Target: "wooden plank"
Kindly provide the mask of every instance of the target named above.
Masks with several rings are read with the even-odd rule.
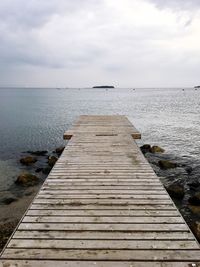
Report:
[[[149,187],[154,188],[161,186],[161,183],[157,181],[153,182],[149,181],[148,182],[142,181],[134,181],[136,182],[129,180],[121,180],[115,179],[103,181],[100,179],[92,180],[92,181],[86,178],[87,179],[77,179],[79,180],[73,179],[68,179],[56,178],[54,179],[49,179],[47,183],[45,185],[44,183],[44,188],[47,184],[47,186],[65,186],[69,187],[73,186],[77,186],[77,185],[82,187],[86,186],[90,187],[91,186],[112,186],[112,188],[118,187],[121,186],[128,186],[138,188],[136,187],[142,186],[142,188]]]
[[[152,190],[138,190],[128,189],[123,190],[117,189],[119,190],[105,189],[107,188],[101,189],[77,189],[79,190],[69,188],[65,190],[63,189],[58,190],[56,189],[48,189],[43,187],[43,188],[40,192],[39,196],[47,194],[51,194],[55,195],[62,194],[68,195],[75,194],[77,195],[82,194],[100,194],[105,195],[103,194],[115,195],[115,196],[119,194],[122,195],[144,195],[142,194],[149,195],[165,195],[166,197],[166,192],[164,189]]]
[[[86,168],[107,168],[121,169],[129,168],[127,169],[131,168],[131,169],[136,167],[136,166],[130,163],[120,163],[120,161],[118,165],[115,165],[113,162],[111,163],[106,162],[102,163],[96,162],[90,163],[87,162],[83,163],[79,162],[75,163],[66,162],[66,161],[62,159],[64,159],[65,151],[64,153],[63,151],[62,156],[57,162],[55,166],[56,168],[62,166],[66,168],[78,168],[76,167]],[[138,161],[137,166],[143,167],[141,168],[146,167],[151,168],[150,165],[146,162],[139,162]],[[91,144],[94,146],[94,143]],[[96,147],[96,144],[95,145]],[[67,149],[66,150],[67,152]]]
[[[140,232],[132,231],[128,232],[106,231],[107,232],[99,231],[76,231],[78,232],[59,230],[61,231],[55,230],[34,230],[30,231],[24,230],[17,230],[12,238],[17,239],[47,239],[51,240],[58,239],[66,239],[66,240],[70,239],[75,240],[73,239],[83,240],[81,239],[90,240],[172,240],[194,240],[194,239],[189,231],[171,232],[157,232],[149,231],[151,232],[146,231]]]
[[[131,200],[147,200],[149,201],[157,199],[162,201],[165,200],[170,200],[169,196],[167,195],[161,195],[153,194],[155,195],[148,194],[144,195],[124,194],[118,194],[120,195],[114,194],[52,194],[54,193],[50,194],[46,193],[47,194],[41,194],[37,197],[36,197],[35,201],[40,200],[46,199],[55,201],[61,199],[62,201],[72,199],[93,199],[97,200],[108,199],[112,199]]]
[[[96,184],[89,183],[83,184],[77,183],[76,185],[72,184],[72,185],[69,183],[70,184],[48,183],[44,185],[41,190],[44,191],[55,190],[59,194],[60,189],[61,191],[70,190],[70,191],[77,190],[99,190],[103,191],[111,190],[115,191],[116,194],[119,189],[119,191],[124,190],[129,190],[137,192],[139,190],[143,190],[146,194],[146,191],[152,191],[152,185],[131,185],[127,184],[123,185],[124,184],[119,185],[117,184],[113,185],[109,185],[103,184],[105,183],[94,185]],[[153,189],[156,193],[157,192],[163,191],[163,187],[160,185],[153,185]]]
[[[102,175],[100,174],[108,176],[112,175],[119,176],[129,176],[136,175],[148,176],[153,174],[154,178],[156,178],[156,177],[153,172],[154,171],[146,170],[142,170],[136,169],[138,170],[117,171],[119,170],[113,171],[114,170],[110,171],[100,170],[99,171],[95,170],[75,170],[71,171],[73,170],[54,169],[54,175],[57,174],[66,174],[67,171],[67,175],[74,175],[72,174],[79,175],[87,175],[91,174]]]
[[[79,171],[77,170],[88,171],[92,170],[101,171],[120,171],[127,172],[131,171],[140,170],[146,171],[147,170],[152,172],[152,169],[146,164],[139,164],[136,166],[131,165],[119,166],[121,165],[115,166],[117,165],[109,166],[105,166],[101,165],[95,166],[90,165],[86,166],[82,165],[67,165],[64,163],[60,163],[59,160],[57,166],[56,164],[54,170],[58,170],[73,171]],[[81,170],[80,168],[81,166]]]
[[[66,184],[70,184],[70,183],[75,185],[79,184],[80,185],[84,185],[88,183],[93,184],[99,184],[99,183],[107,185],[121,185],[125,184],[125,185],[129,184],[130,186],[139,185],[145,186],[152,185],[161,185],[161,183],[157,180],[139,179],[141,180],[136,179],[116,178],[111,178],[107,179],[103,178],[91,178],[87,177],[83,178],[70,178],[56,177],[54,178],[49,178],[48,181],[49,185],[51,183],[63,184],[62,185]]]
[[[48,199],[36,198],[33,203],[36,204],[51,204],[62,205],[66,204],[74,206],[74,205],[79,206],[91,204],[99,205],[107,205],[111,206],[118,205],[127,206],[132,204],[141,205],[151,204],[152,205],[158,205],[158,201],[160,205],[161,204],[171,204],[171,203],[170,199],[154,199],[150,198],[142,199],[126,199],[122,200],[115,198],[117,199],[110,197],[112,198],[106,199],[97,199],[93,198],[83,199],[79,198],[63,199]]]
[[[2,267],[52,267],[56,266],[63,267],[69,266],[67,267],[88,267],[92,266],[101,267],[150,267],[200,267],[200,263],[196,262],[188,262],[171,262],[173,261],[167,262],[161,262],[133,261],[81,261],[77,261],[73,260],[73,261],[68,260],[67,262],[58,260],[59,261],[53,260],[38,260],[40,261],[34,260],[9,260],[7,261],[2,261],[2,266],[0,265]]]
[[[110,250],[112,249],[106,250],[100,250],[96,249],[84,250],[79,249],[75,250],[55,249],[54,248],[48,249],[19,249],[7,248],[4,253],[2,258],[15,259],[41,259],[68,260],[92,260],[94,261],[103,260],[107,261],[108,260],[133,261],[144,261],[144,257],[146,261],[195,261],[200,262],[200,256],[199,249],[193,250],[182,249],[180,250],[153,250]]]
[[[150,224],[152,223],[156,223],[160,224],[161,223],[165,224],[178,223],[184,223],[183,219],[180,217],[149,217],[141,216],[133,217],[129,216],[125,217],[115,216],[105,216],[107,217],[101,216],[89,216],[91,217],[83,216],[77,216],[73,217],[67,216],[25,216],[25,217],[22,222],[27,223],[25,222],[42,223],[113,223],[111,224],[118,223],[130,223],[146,223]]]
[[[37,204],[33,203],[30,207],[30,211],[32,209],[45,209],[50,210],[48,209],[57,210],[85,210],[113,210],[163,210],[175,210],[175,209],[172,203],[168,204],[160,204],[158,203],[153,205],[149,203],[145,204],[141,204],[115,203],[109,203],[111,202],[105,203],[98,203],[98,205],[95,203],[90,203],[92,204],[81,202],[76,201],[66,204],[60,203],[54,204],[50,204],[45,202],[43,203]]]
[[[176,210],[161,210],[157,209],[155,210],[127,210],[123,209],[119,210],[98,210],[94,209],[76,210],[68,209],[70,210],[44,210],[46,209],[39,210],[35,210],[29,209],[25,217],[30,216],[101,216],[121,216],[119,217],[127,216],[132,217],[143,216],[145,217],[149,216],[166,217],[176,217],[180,218],[180,216],[178,215]]]
[[[151,177],[143,179],[138,177],[137,176],[128,178],[122,177],[117,177],[115,176],[107,178],[104,177],[90,176],[81,177],[77,176],[71,177],[66,175],[60,176],[62,175],[57,176],[59,175],[53,176],[52,174],[52,176],[48,178],[48,182],[79,182],[80,185],[80,182],[114,182],[115,184],[119,183],[123,183],[127,182],[131,185],[143,184],[145,185],[152,184],[156,184],[160,185],[162,183],[158,182],[160,181]]]
[[[52,172],[49,177],[48,179],[53,178],[55,178],[55,176],[62,178],[62,176],[63,176],[67,178],[78,178],[76,177],[85,178],[83,177],[90,178],[105,178],[110,179],[114,178],[123,179],[148,180],[146,181],[155,179],[153,180],[159,181],[157,177],[153,174],[145,174],[145,175],[140,173],[126,174],[109,174],[109,175],[105,173],[94,173],[86,174],[75,173],[71,174],[67,172],[60,173]]]
[[[38,205],[40,205],[53,206],[57,208],[60,206],[61,209],[67,207],[67,206],[73,208],[75,207],[84,208],[84,206],[92,205],[96,205],[97,209],[101,209],[106,206],[107,208],[112,209],[116,209],[118,206],[122,208],[123,207],[127,207],[127,209],[132,205],[136,206],[138,205],[140,209],[143,205],[145,207],[148,205],[150,209],[153,209],[153,205],[155,209],[160,205],[169,205],[170,207],[171,202],[167,200],[160,200],[158,201],[157,199],[151,200],[151,203],[149,203],[149,200],[135,200],[129,201],[125,199],[123,200],[125,201],[121,201],[117,199],[107,199],[109,200],[103,199],[67,199],[63,200],[55,199],[36,199],[38,200],[34,200],[33,204]]]
[[[122,224],[124,223],[119,224],[115,223],[116,224],[108,223],[64,223],[21,223],[18,228],[20,230],[55,230],[76,231],[136,231],[140,232],[139,231],[143,232],[144,231],[154,231],[158,232],[169,231],[169,232],[174,231],[178,232],[187,231],[188,229],[186,225],[184,224],[179,223],[169,224],[162,224],[164,223],[157,224],[153,223],[153,224],[148,223],[148,224],[143,223],[133,224]]]
[[[196,241],[181,241],[177,240],[176,242],[155,240],[97,240],[58,240],[54,239],[50,240],[42,239],[38,240],[32,239],[12,239],[9,244],[7,248],[18,248],[35,249],[33,248],[40,249],[38,248],[46,249],[54,247],[57,249],[96,249],[104,250],[117,249],[131,250],[132,249],[167,249],[165,250],[174,249],[196,249]]]

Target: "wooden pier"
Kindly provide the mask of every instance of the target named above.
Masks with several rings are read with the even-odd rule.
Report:
[[[7,267],[88,267],[92,266],[105,267],[200,267],[200,250],[197,242],[156,175],[140,151],[134,139],[140,138],[140,134],[124,116],[81,116],[71,130],[65,133],[64,138],[70,139],[64,151],[51,172],[3,251],[0,261],[0,266]]]

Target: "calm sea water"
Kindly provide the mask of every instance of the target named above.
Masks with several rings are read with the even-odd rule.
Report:
[[[18,88],[13,89],[3,88],[0,91],[0,189],[12,183],[18,169],[16,165],[16,159],[22,151],[46,149],[51,150],[63,143],[62,136],[64,131],[69,128],[73,121],[81,114],[122,114],[127,115],[130,120],[142,134],[142,142],[159,145],[165,148],[168,152],[197,159],[200,154],[200,90],[188,89],[155,89],[107,89],[33,89]]]

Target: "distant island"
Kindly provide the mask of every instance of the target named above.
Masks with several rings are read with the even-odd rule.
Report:
[[[103,85],[105,86],[94,86],[91,88],[116,88],[113,86]]]
[[[200,84],[199,86],[194,86],[194,88],[200,88]]]

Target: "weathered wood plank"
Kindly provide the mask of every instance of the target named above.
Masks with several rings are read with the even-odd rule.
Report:
[[[84,216],[85,217],[76,216],[72,217],[68,216],[25,216],[25,217],[22,222],[44,223],[113,223],[111,224],[118,223],[151,223],[161,223],[165,224],[178,223],[184,223],[183,219],[180,217],[147,217],[143,216],[139,217],[133,217],[129,216],[125,217],[115,216],[114,217],[110,216],[105,216],[107,217],[101,216],[92,216],[88,217]]]
[[[111,205],[109,206],[118,205],[122,205],[127,206],[133,204],[142,205],[149,204],[153,205],[154,203],[155,205],[162,204],[171,204],[171,203],[170,199],[155,199],[151,198],[141,199],[117,199],[110,197],[112,198],[102,199],[89,198],[87,199],[76,198],[66,199],[44,199],[36,198],[33,203],[36,204],[57,204],[61,205],[66,204],[74,206],[75,205],[79,205],[79,206],[91,204],[100,205]]]
[[[70,239],[75,240],[73,239],[83,240],[81,239],[90,240],[172,240],[194,240],[194,239],[189,231],[171,232],[156,232],[150,231],[152,232],[145,231],[141,232],[131,231],[127,232],[107,231],[106,232],[100,231],[76,231],[78,232],[59,230],[61,231],[53,230],[34,230],[30,231],[24,230],[17,230],[12,238],[17,239],[46,239],[52,240],[57,239]]]
[[[98,210],[94,209],[76,210],[68,209],[70,210],[44,210],[46,209],[39,210],[35,210],[29,209],[26,215],[27,216],[101,216],[121,216],[119,217],[126,216],[130,216],[128,217],[135,216],[133,217],[141,216],[145,216],[170,217],[176,217],[180,218],[180,217],[175,209],[173,210],[158,210],[160,209],[152,210],[127,210],[123,209],[119,210]]]
[[[161,185],[153,185],[153,189],[152,190],[152,185],[131,185],[127,184],[123,185],[124,184],[118,185],[107,185],[103,183],[101,184],[84,183],[84,184],[77,183],[76,185],[68,183],[64,184],[54,183],[47,183],[42,187],[41,192],[44,191],[54,190],[55,191],[66,191],[71,190],[69,191],[76,190],[85,190],[89,191],[94,190],[100,190],[105,192],[109,189],[111,194],[114,190],[116,194],[118,191],[125,190],[134,191],[138,193],[139,190],[143,191],[143,193],[147,193],[146,191],[162,192],[163,191],[166,193]]]
[[[43,187],[40,192],[39,196],[46,194],[51,194],[56,195],[61,194],[59,195],[66,194],[64,195],[77,194],[93,194],[97,195],[95,194],[118,195],[144,195],[142,194],[149,195],[165,195],[166,197],[166,192],[164,189],[152,190],[136,190],[130,189],[126,190],[119,190],[121,189],[116,190],[108,189],[106,191],[106,188],[100,189],[84,189],[78,190],[69,188],[65,190],[63,189],[58,190],[56,189],[48,189]]]
[[[142,178],[144,179],[137,177],[138,176],[128,178],[122,177],[118,177],[116,176],[105,178],[105,176],[100,177],[96,176],[75,176],[61,175],[57,175],[53,176],[52,174],[52,176],[48,178],[48,182],[72,182],[76,183],[77,182],[81,183],[79,182],[94,182],[92,183],[99,182],[105,182],[105,184],[109,182],[112,182],[116,184],[123,183],[127,183],[127,182],[131,185],[141,185],[155,184],[159,185],[161,184],[159,180],[150,177],[148,178]]]
[[[73,179],[67,179],[57,178],[55,179],[48,180],[48,182],[44,184],[44,188],[47,186],[52,186],[53,188],[57,186],[61,186],[62,188],[66,187],[69,188],[75,186],[85,187],[90,188],[93,186],[101,186],[103,189],[103,186],[112,186],[113,189],[119,187],[123,188],[123,186],[128,186],[136,188],[141,187],[145,189],[146,188],[144,187],[153,189],[154,188],[156,189],[161,186],[161,183],[157,181],[153,182],[145,182],[139,181],[133,182],[130,180],[127,181],[126,179],[124,180],[118,181],[120,180],[110,180],[106,181],[98,180],[91,181],[86,178],[87,179],[77,179],[79,180]]]
[[[196,261],[200,262],[200,256],[199,249],[193,250],[181,249],[183,250],[154,250],[156,249],[150,250],[110,250],[112,249],[106,250],[100,250],[96,249],[84,250],[79,249],[75,250],[57,249],[51,248],[53,249],[19,249],[7,248],[4,252],[2,259],[8,258],[11,259],[43,259],[66,260],[91,260],[95,261],[102,260],[113,260],[113,261],[117,260],[124,261],[122,260],[137,261],[144,261],[144,259],[147,261]]]
[[[58,240],[54,239],[50,240],[20,239],[12,239],[9,244],[7,248],[26,248],[35,249],[43,248],[49,249],[47,248],[66,249],[98,249],[102,250],[122,249],[164,249],[168,250],[171,249],[196,249],[196,241],[181,241],[177,240],[176,242],[167,241],[161,240],[163,241],[155,240],[122,240],[124,241],[118,240],[62,240]]]
[[[155,231],[160,232],[167,231],[171,232],[172,231],[180,232],[189,230],[185,224],[178,223],[170,224],[164,224],[162,223],[158,224],[153,223],[153,224],[148,223],[148,224],[143,223],[131,224],[120,224],[114,223],[116,224],[108,223],[21,223],[18,228],[20,230],[52,230],[85,231],[139,231],[137,232],[142,231],[140,232],[147,231]]]
[[[149,201],[157,199],[162,201],[168,199],[166,200],[170,200],[169,196],[167,195],[163,195],[153,194],[155,195],[148,194],[144,195],[130,194],[105,194],[66,194],[51,194],[45,193],[47,194],[41,194],[36,197],[35,201],[42,199],[47,199],[51,200],[52,199],[54,200],[61,199],[62,201],[70,199],[94,199],[98,200],[105,199],[110,199],[137,200],[149,200]]]
[[[91,175],[91,179],[93,177],[103,177],[107,178],[118,177],[130,178],[134,178],[149,179],[147,178],[154,179],[158,179],[153,173],[147,172],[134,172],[134,171],[131,173],[116,173],[112,172],[108,173],[102,171],[102,172],[93,171],[83,172],[74,172],[60,171],[56,171],[51,174],[55,176],[55,175],[60,176],[64,175],[68,177],[74,177],[87,176],[87,177]]]
[[[50,204],[45,202],[43,203],[37,204],[33,203],[30,207],[30,211],[32,209],[42,209],[65,210],[95,210],[145,210],[160,210],[158,209],[165,210],[175,210],[175,209],[172,203],[168,204],[160,204],[158,203],[153,205],[149,203],[145,204],[138,204],[118,203],[109,203],[111,202],[105,203],[98,203],[98,205],[95,203],[90,203],[92,204],[81,202],[81,203],[77,201],[78,202],[71,202],[67,204],[60,203],[54,204]]]
[[[200,263],[196,262],[165,262],[161,262],[133,261],[77,261],[73,260],[73,261],[68,260],[67,262],[58,260],[59,261],[53,260],[38,260],[40,261],[34,260],[10,260],[6,261],[2,261],[2,266],[0,265],[2,267],[53,267],[57,266],[62,267],[88,267],[92,266],[101,267],[200,267]]]

